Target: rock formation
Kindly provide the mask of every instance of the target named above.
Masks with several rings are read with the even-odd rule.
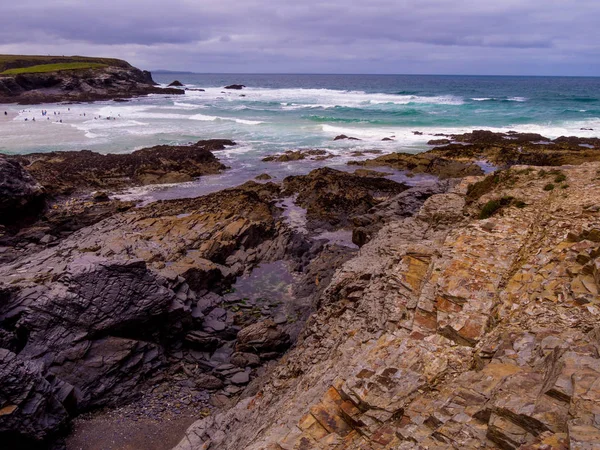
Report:
[[[463,154],[454,153],[454,144],[421,155],[391,154],[359,164],[369,167],[384,165],[440,177],[413,187],[384,178],[388,174],[362,168],[353,173],[324,168],[285,178],[281,184],[251,182],[202,197],[155,202],[139,208],[113,199],[111,190],[133,185],[188,179],[224,169],[211,152],[234,144],[230,141],[203,141],[187,146],[159,146],[125,155],[100,155],[87,151],[0,157],[0,186],[3,214],[12,220],[0,228],[0,440],[8,448],[42,449],[61,438],[72,418],[83,412],[126,405],[141,414],[150,414],[165,422],[183,410],[203,418],[189,428],[176,450],[422,449],[431,448],[550,450],[584,449],[600,447],[598,380],[600,376],[600,161],[566,166],[515,166],[484,176],[475,160],[493,155],[506,136],[472,133]],[[289,278],[280,298],[235,291],[243,280],[254,288],[262,282],[252,277],[261,272]],[[564,138],[547,145],[553,162],[580,151],[593,158],[593,143]],[[321,234],[348,232],[360,250],[328,243]],[[284,205],[307,211],[303,231],[287,222]],[[509,135],[525,147],[538,137]]]
[[[121,60],[110,59],[47,57],[41,61],[39,57],[33,60],[24,55],[21,60],[15,57],[13,63],[3,65],[2,69],[26,68],[35,64],[48,64],[67,61],[69,63],[81,60],[99,62],[104,64],[95,64],[100,67],[72,70],[64,70],[49,72],[28,72],[13,74],[0,74],[0,103],[11,103],[28,104],[49,103],[67,101],[91,101],[127,98],[152,94],[183,94],[184,90],[173,88],[159,88],[152,79],[150,72],[140,70]]]
[[[600,433],[596,417],[600,401],[597,386],[600,377],[598,292],[600,288],[600,163],[561,167],[566,179],[563,189],[543,190],[547,180],[539,168],[513,167],[508,176],[478,195],[468,195],[468,186],[482,178],[465,178],[449,192],[430,196],[415,216],[388,223],[350,260],[336,273],[297,343],[264,382],[257,394],[244,399],[232,410],[200,420],[192,426],[176,449],[420,449],[424,448],[515,449],[588,449],[600,447]],[[510,206],[488,219],[479,219],[480,211],[488,201],[509,196],[524,200],[525,206]]]
[[[10,159],[20,162],[30,174],[44,186],[49,194],[68,194],[78,191],[87,191],[99,189],[114,190],[139,185],[170,183],[190,181],[202,175],[218,173],[226,168],[210,151],[222,150],[227,146],[236,145],[232,140],[203,140],[190,145],[173,146],[163,145],[138,150],[128,154],[101,154],[84,150],[78,151],[39,153],[11,156]]]
[[[479,175],[483,174],[483,170],[476,164],[472,162],[442,157],[438,156],[431,151],[429,152],[416,154],[398,153],[385,154],[376,158],[362,161],[352,161],[347,164],[371,167],[380,167],[385,166],[400,170],[408,171],[413,174],[433,174],[441,179],[452,178],[457,178],[474,175]]]

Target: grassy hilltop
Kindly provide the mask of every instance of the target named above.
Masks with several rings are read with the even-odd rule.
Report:
[[[109,67],[131,68],[132,66],[125,61],[112,58],[101,58],[78,56],[48,56],[26,55],[0,55],[0,75],[13,75],[33,73],[40,73],[55,72],[67,70],[99,69]]]

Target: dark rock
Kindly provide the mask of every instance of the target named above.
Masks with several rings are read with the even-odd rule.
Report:
[[[309,159],[319,160],[328,159],[335,156],[330,154],[324,150],[316,149],[310,150],[303,150],[293,151],[289,150],[281,154],[271,155],[266,157],[261,160],[267,162],[273,161],[278,162],[285,162]]]
[[[240,84],[233,84],[231,85],[225,86],[224,89],[236,90],[240,90],[247,86]]]
[[[0,224],[11,225],[18,221],[34,218],[39,214],[44,207],[45,203],[45,193],[42,187],[22,166],[18,161],[11,160],[0,154]]]
[[[123,99],[151,94],[184,94],[184,90],[173,88],[164,88],[157,87],[149,72],[140,70],[133,67],[124,61],[112,60],[109,67],[44,73],[28,73],[0,77],[0,103],[37,104],[42,103],[95,101],[102,100]]]
[[[110,200],[110,198],[107,192],[103,191],[97,191],[92,194],[92,199],[97,202],[105,202]]]
[[[0,328],[13,335],[18,356],[7,355],[14,370],[18,370],[31,381],[24,383],[22,377],[17,378],[9,376],[1,381],[2,389],[8,392],[39,392],[38,397],[31,397],[31,406],[18,410],[17,415],[32,415],[7,424],[5,430],[20,433],[26,421],[38,421],[31,424],[31,429],[41,429],[33,434],[36,439],[56,430],[62,420],[62,409],[74,412],[127,400],[136,395],[136,386],[165,363],[163,352],[152,330],[158,330],[158,324],[168,324],[169,307],[174,299],[173,293],[161,285],[141,261],[101,263],[81,259],[70,264],[61,277],[46,284],[17,287],[3,293],[4,301],[0,303]],[[50,388],[40,380],[48,380],[56,388]],[[48,390],[53,389],[54,400]]]
[[[76,151],[43,153],[12,156],[10,158],[19,162],[45,187],[50,194],[66,194],[80,190],[109,189],[113,190],[138,185],[190,181],[199,176],[218,173],[226,168],[211,152],[236,144],[228,140],[208,140],[185,146],[173,146],[163,145],[139,150],[129,154],[110,154],[104,155],[86,150]]]
[[[498,167],[509,166],[518,164],[523,165],[554,166],[572,164],[580,164],[584,162],[600,160],[600,138],[592,138],[568,137],[562,136],[553,140],[535,133],[519,133],[512,131],[505,133],[498,133],[487,130],[476,130],[470,133],[451,136],[454,143],[432,149],[430,153],[446,158],[452,158],[464,160],[485,160]]]
[[[251,353],[237,352],[232,354],[231,359],[231,363],[239,367],[245,368],[249,366],[251,367],[260,366],[260,359],[258,355]]]
[[[436,175],[441,179],[450,178],[457,178],[474,175],[482,175],[483,171],[477,164],[470,162],[464,162],[438,156],[430,152],[416,154],[400,153],[393,153],[384,155],[370,160],[360,161],[352,161],[348,164],[354,165],[379,167],[386,166],[401,170],[411,171],[413,173],[422,173]]]
[[[248,384],[250,380],[250,376],[249,372],[238,372],[231,377],[230,380],[233,384],[242,385]]]
[[[213,390],[221,389],[224,385],[223,381],[216,377],[212,375],[203,373],[196,377],[195,382],[197,387],[204,389]]]
[[[407,189],[406,185],[379,177],[364,177],[328,168],[321,168],[311,171],[308,175],[298,176],[291,176],[284,179],[284,194],[289,195],[297,194],[297,204],[307,209],[307,219],[311,228],[325,227],[330,228],[339,228],[349,225],[349,218],[354,215],[366,213],[369,209],[384,199],[395,195]]]
[[[334,138],[334,141],[341,140],[361,140],[359,139],[354,137],[350,137],[342,134],[343,135],[339,135]]]
[[[352,236],[352,242],[360,247],[369,241],[385,224],[412,216],[418,211],[426,200],[433,195],[447,192],[454,183],[452,180],[446,180],[429,185],[419,186],[411,188],[377,205],[363,215],[353,216],[352,221],[354,226]]]
[[[72,387],[65,384],[63,389],[58,385],[54,385],[43,376],[38,365],[27,359],[19,358],[16,354],[0,347],[0,399],[2,407],[0,411],[0,438],[5,448],[34,448],[50,435],[55,432],[67,421],[69,414],[67,408],[69,397],[72,393]]]
[[[266,172],[255,177],[256,180],[269,180],[273,178],[268,174]]]
[[[193,348],[203,351],[214,351],[222,342],[216,337],[209,333],[201,331],[191,331],[185,336],[185,340],[186,344]]]
[[[393,141],[394,139],[387,137],[386,137],[381,140],[383,141]]]
[[[206,330],[218,331],[222,331],[225,330],[226,326],[227,325],[223,322],[218,320],[205,320],[203,324],[203,328]]]
[[[170,87],[183,87],[184,85],[180,81],[176,80],[175,80],[168,85]]]
[[[452,142],[448,139],[432,139],[427,142],[428,145],[446,145],[451,143]]]

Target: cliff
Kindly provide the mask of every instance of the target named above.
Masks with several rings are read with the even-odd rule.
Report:
[[[91,101],[127,98],[155,93],[164,94],[182,94],[183,90],[170,88],[166,89],[157,87],[149,72],[135,68],[125,61],[114,59],[79,57],[46,57],[7,55],[0,55],[0,103],[32,104],[68,101]]]

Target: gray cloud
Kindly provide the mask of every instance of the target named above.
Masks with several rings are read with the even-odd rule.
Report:
[[[600,3],[587,0],[504,0],[499,2],[431,0],[305,1],[232,0],[206,1],[178,0],[167,3],[144,0],[23,0],[3,7],[0,22],[0,52],[31,53],[83,54],[121,57],[145,68],[164,68],[199,71],[276,72],[465,73],[521,73],[597,75],[600,68],[600,34],[596,21],[600,14]]]

